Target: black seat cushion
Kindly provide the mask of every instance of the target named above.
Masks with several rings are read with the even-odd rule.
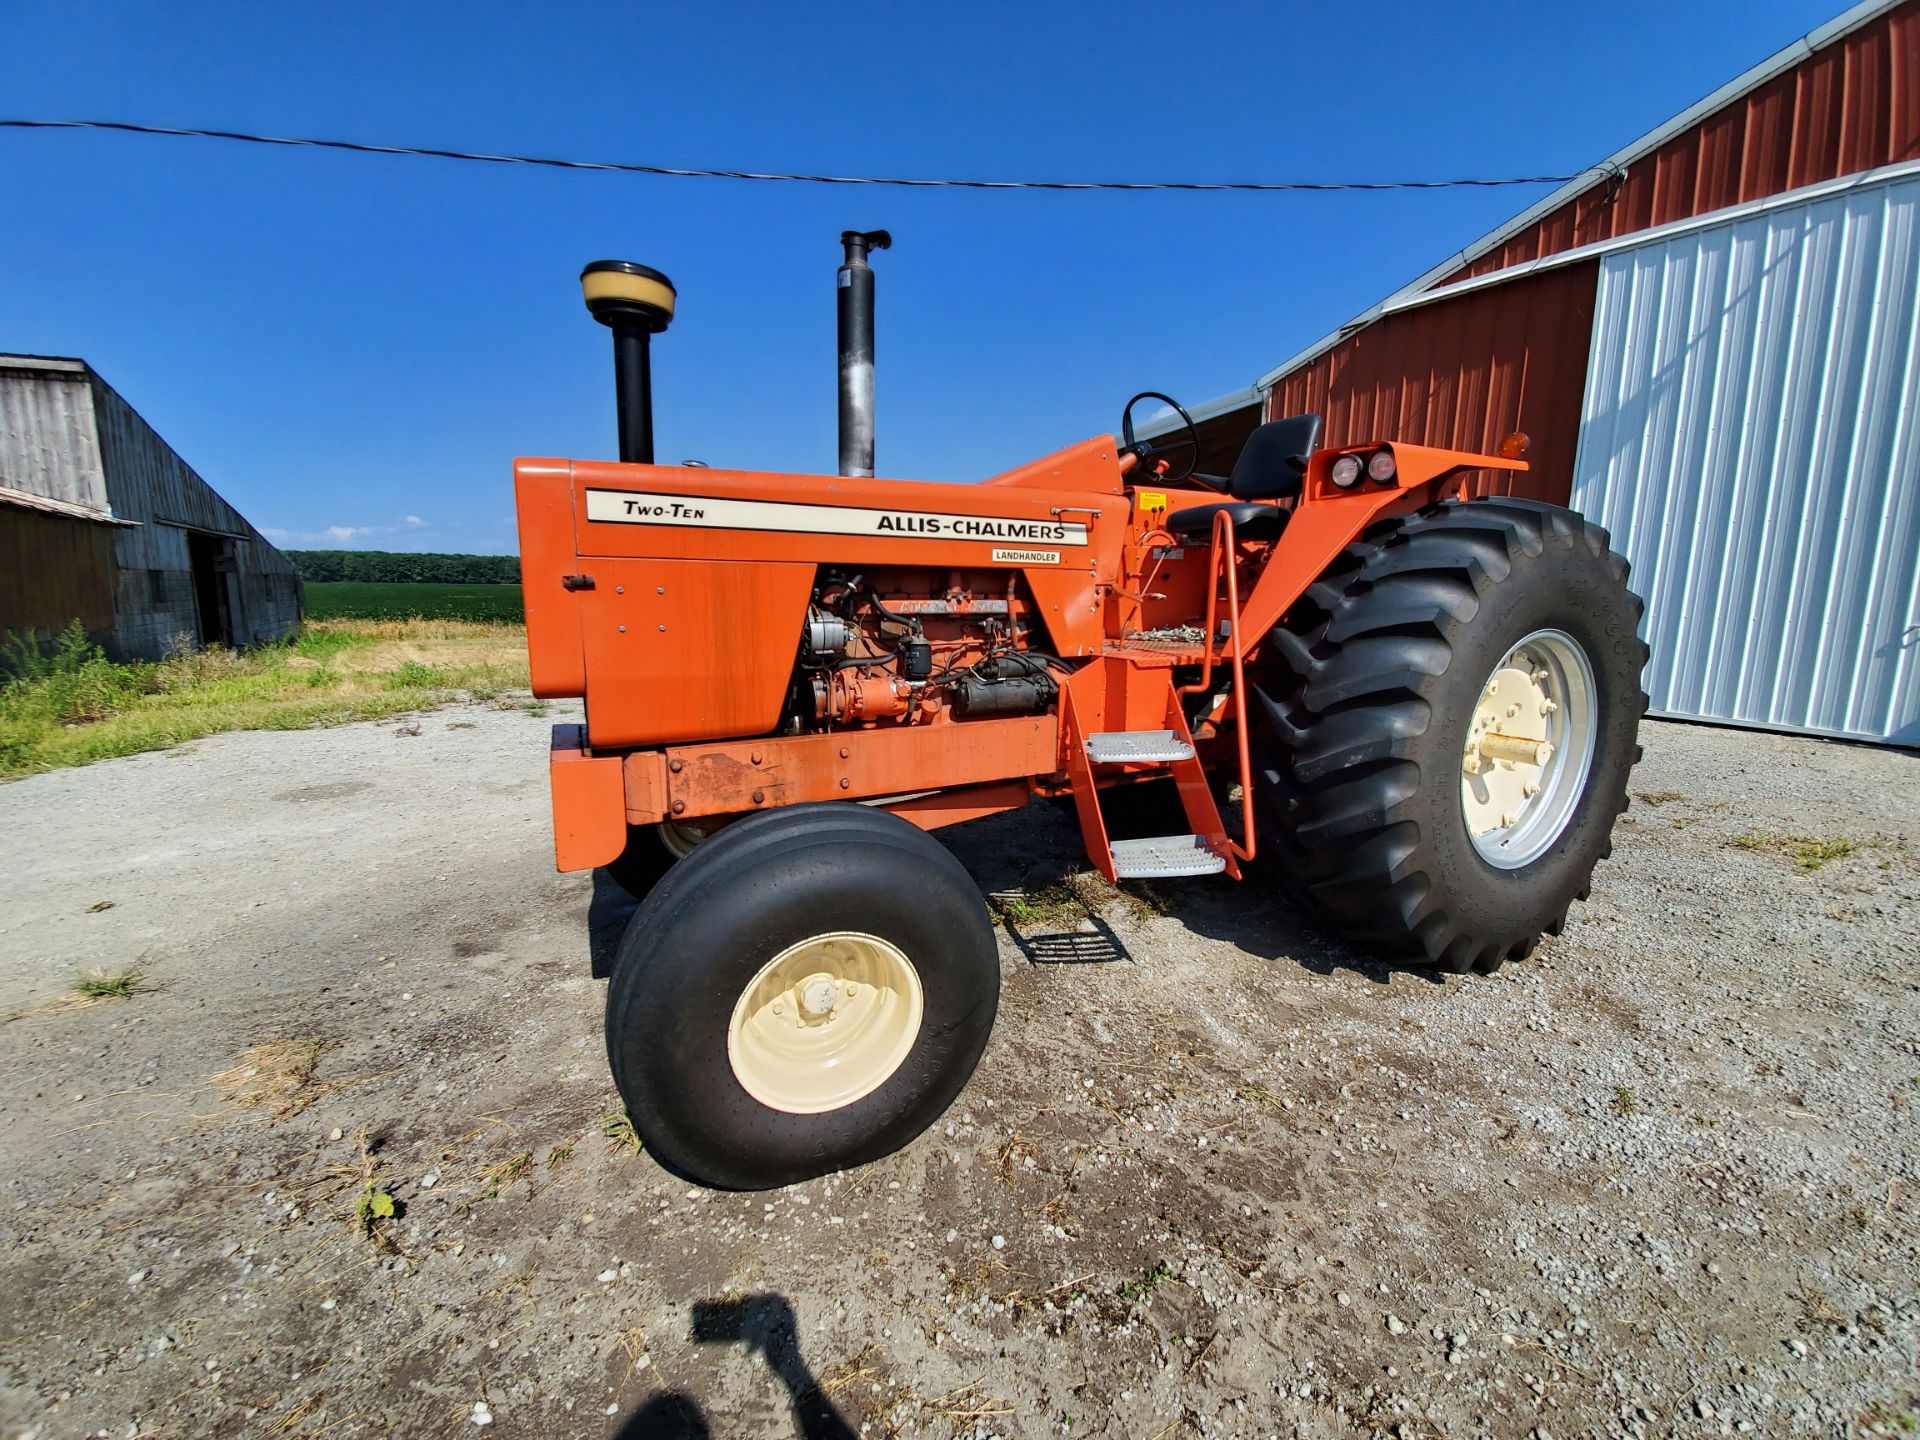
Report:
[[[1290,497],[1301,493],[1304,461],[1318,446],[1323,424],[1321,415],[1305,414],[1268,422],[1255,429],[1245,442],[1229,479],[1228,493],[1242,500]]]
[[[1228,501],[1184,508],[1169,515],[1166,525],[1170,533],[1183,537],[1210,538],[1215,512],[1226,511],[1231,517],[1236,537],[1259,539],[1278,537],[1292,513],[1273,504]]]

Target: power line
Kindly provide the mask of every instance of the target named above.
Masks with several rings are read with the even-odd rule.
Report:
[[[819,184],[991,190],[1246,192],[1355,192],[1458,189],[1562,184],[1579,177],[1570,175],[1424,180],[1325,182],[1175,181],[1056,181],[850,176],[673,167],[625,162],[593,161],[461,151],[443,148],[385,145],[335,139],[274,136],[224,130],[148,125],[122,121],[0,119],[0,128],[99,130],[153,136],[231,141],[274,146],[323,149],[366,154],[426,157],[460,161],[572,170],[618,172],[677,178],[703,178]]]

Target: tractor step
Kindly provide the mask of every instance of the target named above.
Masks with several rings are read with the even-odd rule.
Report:
[[[1088,759],[1094,764],[1117,764],[1182,761],[1193,758],[1195,752],[1192,745],[1176,736],[1172,729],[1163,730],[1097,733],[1086,735],[1085,746]]]
[[[1138,878],[1172,878],[1220,873],[1227,867],[1225,858],[1210,848],[1202,837],[1197,835],[1176,835],[1112,841],[1110,847],[1116,876],[1121,879]]]

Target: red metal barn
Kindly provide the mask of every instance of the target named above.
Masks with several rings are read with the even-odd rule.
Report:
[[[1611,528],[1647,601],[1654,712],[1920,745],[1920,363],[1915,320],[1920,271],[1920,0],[1851,8],[1261,376],[1250,388],[1196,409],[1206,449],[1229,452],[1260,420],[1320,411],[1330,445],[1393,438],[1484,452],[1514,429],[1531,437],[1532,473],[1480,484],[1579,508]]]

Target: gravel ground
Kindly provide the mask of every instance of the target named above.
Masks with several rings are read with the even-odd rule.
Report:
[[[948,1117],[901,1154],[858,1171],[759,1196],[692,1190],[602,1130],[612,1110],[592,961],[621,923],[617,893],[549,869],[543,718],[478,707],[320,732],[236,735],[0,786],[9,880],[0,923],[0,1005],[29,1013],[0,1030],[0,1425],[7,1436],[690,1435],[1836,1435],[1909,1432],[1920,1409],[1920,1245],[1915,1238],[1920,758],[1809,740],[1651,722],[1617,852],[1564,936],[1495,977],[1440,980],[1344,950],[1259,886],[1197,880],[1132,895],[1081,882],[1085,905],[1003,926],[1004,1007],[981,1070]],[[1079,864],[1071,824],[1039,805],[948,834],[984,891],[1043,890]],[[75,971],[138,963],[149,985],[129,999],[63,1008]]]

